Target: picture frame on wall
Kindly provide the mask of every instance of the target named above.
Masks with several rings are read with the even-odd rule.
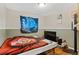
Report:
[[[21,33],[33,33],[38,32],[38,18],[29,17],[25,16],[20,16],[21,27],[20,31],[21,29]]]

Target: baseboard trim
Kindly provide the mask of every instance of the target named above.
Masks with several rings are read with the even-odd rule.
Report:
[[[67,48],[74,50],[74,48],[70,47]],[[76,51],[79,52],[79,50]]]

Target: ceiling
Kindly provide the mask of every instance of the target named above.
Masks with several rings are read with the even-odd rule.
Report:
[[[42,16],[51,14],[56,12],[60,12],[60,10],[64,10],[62,9],[67,10],[69,9],[67,8],[71,8],[74,7],[75,4],[71,3],[47,3],[45,7],[39,7],[37,3],[6,3],[6,6],[7,8],[19,11],[28,12],[38,15],[42,15]]]

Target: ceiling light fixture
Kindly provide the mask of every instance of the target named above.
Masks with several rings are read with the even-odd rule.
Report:
[[[45,7],[46,5],[46,3],[38,3],[38,6],[41,7]]]

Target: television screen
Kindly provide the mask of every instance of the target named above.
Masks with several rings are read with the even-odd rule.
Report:
[[[49,40],[57,42],[56,36],[56,32],[54,31],[44,31],[44,37]]]
[[[27,17],[25,16],[20,16],[21,26],[21,32],[24,33],[28,33],[37,32],[38,30],[38,18]]]

